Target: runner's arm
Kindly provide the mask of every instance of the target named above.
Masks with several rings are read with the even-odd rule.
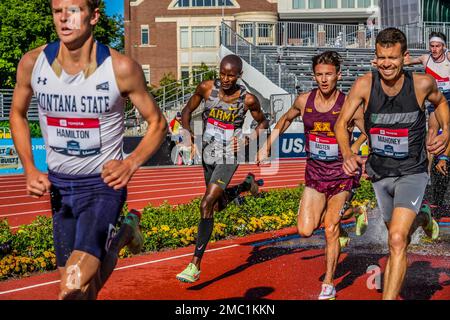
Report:
[[[257,157],[257,163],[259,163],[267,157],[270,152],[272,144],[278,139],[278,137],[288,129],[294,119],[302,115],[309,93],[305,93],[298,96],[291,107],[278,121],[274,128],[271,132],[267,140],[259,150]]]
[[[182,124],[183,128],[188,129],[192,137],[194,137],[194,132],[190,126],[191,116],[194,111],[198,108],[200,104],[206,97],[208,91],[211,90],[212,84],[212,80],[206,80],[199,84],[196,89],[194,93],[189,100],[186,105],[182,110]]]
[[[424,55],[414,58],[410,56],[409,51],[408,53],[405,57],[404,61],[404,65],[409,65],[424,64],[425,58],[426,60],[426,55]]]
[[[363,143],[367,140],[367,136],[365,132],[364,125],[364,117],[363,106],[360,106],[356,111],[354,115],[353,119],[352,119],[355,125],[359,129],[361,133],[357,139],[351,146],[352,151],[354,154],[358,154],[361,147]]]
[[[436,123],[429,122],[431,131],[428,135],[427,148],[430,153],[435,154],[439,154],[446,150],[449,139],[449,129],[450,115],[448,103],[444,96],[438,88],[435,80],[431,76],[427,75],[422,75],[424,84],[427,89],[426,92],[429,94],[425,97],[429,101],[435,106],[435,110],[434,115],[439,126],[442,130],[442,134],[438,135]]]
[[[118,189],[125,187],[131,177],[141,165],[145,163],[159,148],[165,138],[167,131],[167,122],[153,97],[149,92],[147,87],[142,69],[138,63],[125,56],[114,52],[113,59],[113,64],[117,82],[122,95],[128,97],[148,124],[148,128],[146,133],[134,151],[125,159],[121,161],[113,160],[106,163],[103,168],[102,177],[107,184],[117,190]]]
[[[356,175],[359,171],[359,167],[364,163],[360,156],[354,154],[351,149],[348,128],[349,123],[353,119],[363,133],[364,132],[364,128],[360,128],[363,115],[358,113],[357,112],[361,105],[367,103],[370,94],[371,82],[371,74],[366,74],[355,81],[346,99],[334,128],[338,144],[344,159],[343,169],[347,175]]]
[[[27,116],[27,112],[33,95],[33,90],[31,84],[31,78],[33,67],[38,56],[42,49],[42,47],[26,53],[20,61],[17,69],[16,84],[13,95],[10,116],[10,127],[15,147],[21,161],[27,181],[27,190],[28,194],[34,197],[39,197],[50,191],[50,183],[46,175],[39,171],[35,166],[32,152],[31,139]]]
[[[245,99],[245,105],[247,106],[249,111],[250,111],[253,118],[258,124],[254,131],[251,135],[249,139],[254,139],[258,137],[262,131],[263,131],[268,128],[269,123],[268,122],[261,108],[260,103],[257,97],[252,94],[247,93]]]

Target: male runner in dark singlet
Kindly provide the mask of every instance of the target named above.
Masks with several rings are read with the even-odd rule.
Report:
[[[237,55],[227,55],[220,63],[220,80],[212,80],[204,81],[200,84],[182,112],[182,124],[184,128],[190,128],[191,113],[199,106],[201,102],[205,100],[205,108],[203,112],[203,144],[202,161],[207,188],[200,207],[201,215],[194,255],[187,268],[176,276],[182,282],[193,282],[198,280],[200,275],[200,263],[212,233],[214,221],[213,215],[216,205],[220,211],[226,206],[226,202],[242,191],[235,188],[227,188],[238,166],[235,155],[244,138],[240,135],[246,112],[250,111],[252,116],[257,122],[256,133],[268,127],[268,123],[264,116],[258,100],[253,94],[247,93],[245,87],[237,84],[238,79],[242,76],[242,61]],[[241,186],[248,190],[257,188],[255,179],[251,174],[248,178],[248,183],[244,182]]]
[[[428,179],[426,150],[437,156],[447,148],[449,137],[448,123],[450,119],[447,102],[431,76],[408,72],[403,69],[404,59],[407,54],[407,42],[404,33],[395,28],[387,28],[379,33],[376,40],[376,59],[377,71],[364,75],[356,80],[343,107],[335,128],[338,143],[344,158],[344,171],[349,175],[358,174],[362,163],[361,157],[353,153],[348,142],[347,126],[351,119],[363,120],[365,132],[369,137],[370,153],[365,165],[367,173],[372,180],[378,204],[388,229],[389,256],[384,276],[383,299],[396,299],[401,289],[407,268],[407,249],[412,233],[421,225],[426,234],[433,239],[437,238],[439,230],[438,225],[431,215],[420,210],[423,196]],[[432,132],[426,138],[426,120],[424,103],[426,99],[436,106],[435,113],[437,121],[442,129],[442,135]],[[364,115],[361,115],[361,104],[364,104]]]
[[[261,162],[266,158],[273,143],[282,133],[286,131],[296,117],[302,116],[305,133],[307,137],[306,149],[308,156],[305,172],[305,189],[303,193],[299,210],[297,226],[299,234],[304,237],[310,237],[314,230],[318,228],[323,220],[325,230],[326,246],[325,250],[326,260],[326,274],[318,300],[330,300],[335,299],[336,291],[333,283],[334,275],[340,252],[341,245],[339,240],[340,228],[340,222],[345,211],[346,203],[351,200],[353,190],[359,186],[360,173],[354,177],[347,176],[342,169],[342,157],[339,151],[333,128],[346,98],[344,94],[337,89],[337,83],[341,76],[341,58],[337,52],[328,51],[313,57],[313,72],[318,88],[298,96],[290,110],[279,119],[266,144],[262,146],[258,154],[257,162]],[[365,135],[361,135],[352,147],[353,152],[358,153],[360,146],[365,140]],[[356,124],[362,130],[362,121]],[[353,124],[348,130],[353,132]],[[357,212],[361,215],[366,212]]]

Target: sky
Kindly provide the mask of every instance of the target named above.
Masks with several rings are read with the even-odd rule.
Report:
[[[117,14],[121,14],[123,17],[124,11],[124,0],[104,0],[106,8],[106,13],[110,16],[117,13]]]

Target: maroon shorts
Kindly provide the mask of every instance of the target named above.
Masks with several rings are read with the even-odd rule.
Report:
[[[305,172],[305,185],[316,190],[317,191],[325,194],[327,199],[331,198],[333,196],[345,191],[351,191],[359,187],[360,174],[356,176],[350,177],[343,172],[342,166],[342,162],[321,162],[312,160],[308,160]]]

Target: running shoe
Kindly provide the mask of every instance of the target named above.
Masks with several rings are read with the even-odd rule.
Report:
[[[367,205],[366,207],[365,205],[360,207],[362,211],[363,212],[355,216],[356,224],[355,233],[358,237],[359,236],[363,235],[366,231],[368,226],[368,222]]]
[[[348,246],[348,245],[350,241],[350,237],[348,235],[347,231],[343,230],[345,229],[340,228],[340,233],[339,240],[341,249]]]
[[[176,278],[180,281],[190,283],[192,283],[198,280],[200,275],[200,271],[193,263],[189,263],[189,264],[181,273],[177,274]]]
[[[246,184],[245,189],[248,189],[253,196],[257,196],[259,192],[259,187],[264,185],[264,180],[262,179],[257,180],[255,179],[255,175],[252,173],[248,173],[248,174],[245,180],[244,179],[244,184]]]
[[[322,290],[318,298],[318,300],[335,300],[336,298],[336,291],[334,286],[332,285],[323,283],[322,286]]]
[[[132,237],[130,241],[127,245],[131,253],[136,254],[140,253],[143,247],[144,242],[144,238],[141,231],[139,227],[140,218],[141,214],[138,210],[131,209],[123,221],[123,225],[131,227],[131,231]]]
[[[426,235],[433,240],[437,239],[439,235],[439,226],[435,219],[432,217],[431,213],[431,209],[429,205],[424,203],[419,211],[425,213],[428,217],[428,223],[426,227],[422,227]]]

